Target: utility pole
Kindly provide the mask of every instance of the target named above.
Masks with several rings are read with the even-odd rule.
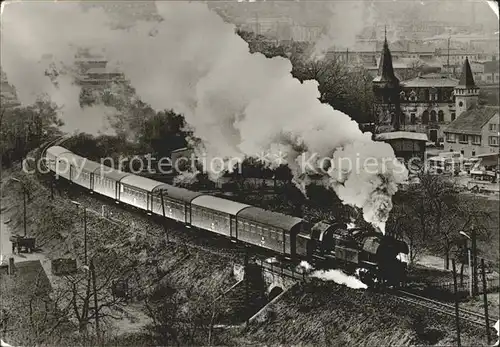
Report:
[[[469,282],[469,292],[471,299],[473,296],[473,282],[472,267],[472,263],[471,248],[467,246],[468,264]]]
[[[457,287],[456,268],[455,259],[452,259],[453,280],[454,282],[454,291],[455,311],[455,318],[457,337],[457,347],[461,347],[460,334],[459,310],[459,305],[457,291]]]
[[[447,49],[448,47],[447,54],[447,71],[449,76],[450,72],[450,44],[451,36],[449,36],[448,41],[448,45]]]
[[[482,280],[483,292],[484,309],[485,317],[486,332],[487,336],[488,346],[491,342],[490,329],[489,318],[488,309],[487,290],[486,275],[485,264],[484,259],[481,259]]]
[[[468,240],[470,239],[472,244],[472,239],[468,234],[463,231],[460,231],[459,234],[465,237],[465,245],[467,252],[468,272],[469,280],[468,285],[469,283],[469,293],[471,298],[472,298],[474,294],[473,290],[474,286],[473,284],[474,280],[473,272],[471,248],[473,247],[469,247]]]
[[[91,260],[90,268],[90,272],[92,277],[92,281],[94,296],[94,307],[95,321],[95,325],[97,341],[99,342],[99,327],[98,306],[97,290],[96,281],[96,276],[95,272],[94,259]]]
[[[51,200],[54,200],[54,179],[52,175],[50,177],[50,188],[51,196]]]
[[[245,302],[247,310],[246,315],[246,323],[248,327],[250,317],[249,314],[250,310],[249,309],[249,282],[248,271],[249,261],[248,246],[244,244],[245,250],[244,268],[245,286]]]
[[[23,183],[23,204],[24,208],[23,208],[24,232],[24,237],[28,236],[27,235],[27,220],[26,203],[26,191]]]
[[[478,294],[478,274],[477,253],[477,249],[476,230],[472,224],[471,236],[472,246],[472,259],[473,269],[472,267],[473,273],[473,294],[476,295]]]
[[[259,19],[257,11],[255,14],[255,18],[256,32],[256,37],[260,36],[259,35]]]
[[[84,227],[84,257],[85,265],[88,265],[87,252],[87,221],[86,212],[86,208],[83,209]]]
[[[84,230],[84,265],[88,266],[87,253],[87,222],[86,209],[84,206],[83,210],[83,214]],[[77,206],[77,208],[81,205],[80,203],[75,201],[70,201]]]

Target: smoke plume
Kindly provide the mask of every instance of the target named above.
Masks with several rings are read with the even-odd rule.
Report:
[[[355,122],[347,115],[319,102],[318,82],[314,81],[301,82],[291,76],[291,61],[280,57],[270,59],[261,54],[250,54],[247,43],[238,36],[233,25],[226,23],[202,2],[156,2],[157,12],[164,20],[157,22],[140,22],[126,31],[109,29],[106,16],[97,10],[83,12],[76,3],[11,4],[5,9],[3,18],[11,20],[11,26],[19,30],[10,41],[10,49],[16,50],[17,61],[10,60],[6,71],[14,86],[44,75],[34,59],[26,58],[47,50],[56,57],[55,61],[73,61],[73,57],[68,49],[68,44],[89,46],[104,52],[111,65],[123,71],[141,99],[157,110],[172,109],[183,116],[196,137],[200,140],[208,162],[218,157],[226,160],[220,165],[229,170],[229,158],[255,157],[265,153],[273,167],[286,162],[295,174],[295,180],[299,186],[308,180],[307,174],[323,168],[324,184],[333,189],[344,202],[362,208],[367,221],[377,224],[385,221],[391,208],[391,197],[396,192],[398,184],[406,180],[407,172],[403,165],[394,160],[394,152],[388,144],[371,141],[370,133],[362,133]],[[50,89],[45,83],[36,86],[23,86],[27,91]],[[42,33],[34,30],[32,19],[37,23]],[[29,79],[26,73],[19,77],[20,71],[30,71]],[[43,16],[37,11],[36,7],[43,7]],[[26,16],[19,15],[26,11],[31,12]],[[17,46],[16,41],[25,43]]]
[[[113,133],[107,121],[107,116],[112,116],[115,111],[110,108],[102,106],[85,108],[80,108],[79,97],[81,88],[75,84],[76,69],[75,56],[79,47],[92,47],[98,38],[88,32],[97,34],[99,28],[93,28],[88,19],[95,18],[97,23],[105,23],[109,20],[101,11],[94,11],[86,14],[81,11],[69,10],[76,8],[76,4],[23,2],[14,2],[2,6],[1,31],[2,58],[1,62],[2,70],[6,73],[9,83],[15,86],[17,97],[22,106],[28,106],[33,104],[38,100],[46,100],[55,103],[58,107],[59,118],[65,123],[62,130],[71,132],[76,130],[88,132],[93,134],[104,133]]]
[[[326,51],[331,48],[338,50],[345,50],[353,47],[356,42],[356,36],[362,32],[367,27],[372,27],[375,23],[373,9],[373,4],[371,7],[367,2],[361,1],[334,1],[325,6],[331,15],[326,31],[316,42],[313,53],[313,59],[322,59]]]

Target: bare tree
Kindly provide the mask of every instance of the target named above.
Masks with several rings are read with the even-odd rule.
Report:
[[[398,72],[398,75],[401,81],[412,79],[418,76],[423,71],[424,63],[419,59],[413,59],[408,63],[407,68],[406,68]]]
[[[487,227],[492,217],[492,211],[485,211],[479,203],[473,199],[467,198],[460,194],[460,189],[453,178],[425,173],[420,173],[418,184],[411,184],[406,191],[398,193],[395,199],[395,206],[391,215],[391,223],[409,243],[411,252],[419,253],[426,250],[442,255],[444,259],[444,266],[448,270],[450,257],[454,252],[461,249],[463,242],[458,233],[461,230],[466,230],[469,226],[474,225],[479,236],[487,239],[492,237],[493,231]],[[409,258],[415,258],[417,254],[412,253]]]

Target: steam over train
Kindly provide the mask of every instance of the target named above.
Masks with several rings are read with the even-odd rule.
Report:
[[[269,211],[252,206],[177,187],[111,168],[77,155],[60,146],[52,146],[46,150],[45,157],[49,170],[60,177],[92,191],[120,202],[175,221],[265,249],[280,257],[297,262],[304,260],[318,267],[339,268],[351,274],[355,274],[367,285],[380,284],[398,286],[404,283],[406,275],[406,263],[400,260],[402,256],[408,254],[408,247],[406,243],[376,232],[370,232],[360,229],[348,229],[345,224],[329,224],[322,222],[312,225],[303,219]]]

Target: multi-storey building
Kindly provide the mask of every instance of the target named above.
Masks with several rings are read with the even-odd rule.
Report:
[[[447,151],[461,152],[465,157],[472,157],[483,154],[498,153],[499,149],[500,121],[499,110],[499,106],[486,106],[480,107],[474,106],[464,112],[444,130],[445,136],[444,149]]]
[[[394,73],[392,62],[391,53],[388,46],[384,46],[378,75],[373,81],[373,89],[375,98],[373,112],[379,131],[405,131],[426,133],[430,141],[441,142],[444,137],[443,129],[462,113],[477,104],[480,89],[476,87],[468,58],[464,60],[461,78],[457,80],[445,74],[436,73],[421,75],[415,78],[400,82]],[[394,118],[398,109],[400,113],[397,123],[387,115],[392,113]],[[388,79],[389,75],[392,83],[380,83]],[[390,99],[385,95],[391,95]]]
[[[124,79],[123,73],[109,67],[108,68],[108,63],[104,56],[92,54],[87,49],[81,49],[75,58],[75,62],[78,68],[78,74],[75,76],[77,83],[85,89],[99,89],[104,87],[115,81],[120,81]]]

